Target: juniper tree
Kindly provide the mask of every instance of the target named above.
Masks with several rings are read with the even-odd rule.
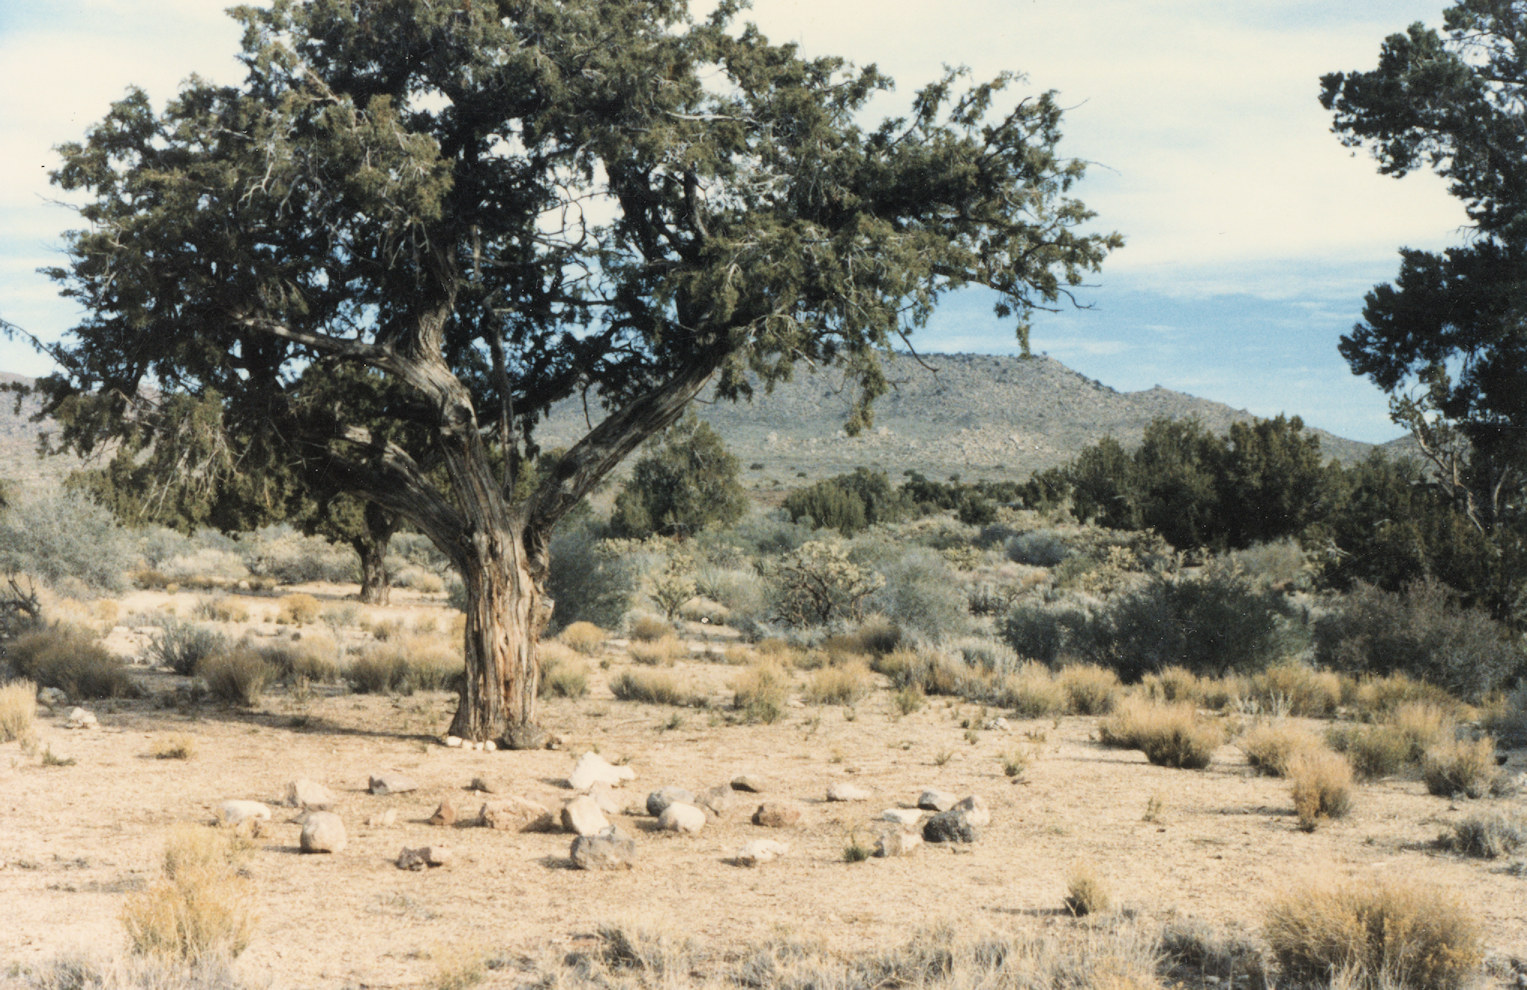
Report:
[[[58,355],[66,373],[46,383],[53,401],[80,389],[111,396],[107,432],[127,423],[142,381],[196,394],[217,390],[234,444],[278,447],[423,531],[459,571],[466,589],[465,677],[452,734],[535,745],[536,641],[552,606],[543,593],[552,528],[625,456],[673,422],[706,384],[735,401],[788,376],[795,361],[841,366],[858,388],[850,431],[870,422],[869,402],[887,386],[876,357],[924,322],[944,293],[974,284],[992,288],[1026,344],[1025,314],[1063,301],[1121,239],[1080,229],[1091,215],[1069,192],[1084,166],[1056,153],[1062,111],[1050,92],[1003,103],[1017,76],[968,85],[954,71],[917,93],[904,117],[864,124],[865,103],[891,83],[877,70],[771,43],[726,0],[705,20],[691,20],[683,0],[276,0],[268,9],[238,8],[247,78],[233,87],[192,80],[161,110],[133,90],[77,143],[63,146],[56,184],[84,202],[58,281],[89,312]],[[509,496],[549,406],[580,393],[603,415],[518,502]],[[356,367],[395,387],[364,392],[359,410],[341,388],[314,399],[300,387],[308,372]],[[419,424],[429,439],[422,449],[399,441],[379,424]]]

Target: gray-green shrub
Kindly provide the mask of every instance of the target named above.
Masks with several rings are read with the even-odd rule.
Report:
[[[6,644],[6,659],[19,677],[26,678],[41,686],[54,687],[62,690],[72,699],[135,697],[140,693],[120,659],[110,654],[90,633],[73,626],[56,625],[38,628],[22,634]]]
[[[152,637],[148,645],[148,654],[157,664],[169,667],[177,673],[186,676],[192,675],[201,661],[208,656],[228,649],[229,642],[226,636],[207,626],[182,622],[175,619],[167,619]]]
[[[21,572],[53,584],[69,579],[80,581],[92,590],[116,591],[125,586],[125,575],[134,560],[130,535],[120,527],[109,511],[79,492],[65,491],[21,499],[0,514],[0,572]]]

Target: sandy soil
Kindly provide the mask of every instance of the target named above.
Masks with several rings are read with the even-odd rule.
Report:
[[[1071,865],[1088,862],[1112,885],[1118,901],[1150,920],[1192,916],[1255,937],[1264,903],[1283,886],[1311,878],[1397,876],[1435,882],[1463,895],[1482,918],[1492,950],[1527,956],[1527,880],[1509,875],[1499,862],[1465,860],[1430,845],[1447,822],[1496,806],[1527,813],[1524,796],[1454,805],[1404,778],[1362,786],[1351,815],[1309,834],[1296,829],[1286,782],[1255,775],[1232,745],[1201,773],[1152,767],[1138,753],[1104,749],[1093,741],[1095,718],[1021,722],[968,739],[961,722],[982,717],[979,705],[940,699],[903,718],[880,690],[854,709],[794,703],[774,725],[731,725],[722,713],[616,702],[605,685],[626,663],[614,648],[609,670],[594,669],[588,698],[545,702],[543,722],[566,737],[562,751],[482,753],[447,748],[438,741],[455,701],[442,693],[392,699],[324,691],[300,703],[278,689],[253,711],[161,707],[152,701],[95,705],[100,729],[68,731],[63,712],[41,717],[41,743],[74,765],[45,767],[10,744],[0,748],[0,965],[36,965],[74,951],[101,957],[124,950],[120,915],[125,896],[156,876],[167,829],[176,822],[210,821],[218,804],[231,797],[277,802],[292,779],[307,776],[335,790],[351,842],[342,856],[299,856],[291,809],[278,808],[250,863],[261,913],[257,933],[237,968],[252,984],[276,987],[420,987],[437,971],[443,946],[526,953],[571,942],[608,920],[656,923],[683,934],[731,942],[791,932],[818,935],[843,948],[895,942],[938,920],[1006,929],[1077,924],[1060,909]],[[640,863],[631,873],[586,873],[569,868],[569,836],[429,826],[426,819],[445,797],[470,819],[482,799],[465,789],[475,775],[554,807],[571,795],[561,786],[577,755],[590,748],[635,768],[637,779],[622,790],[633,811],[616,822],[638,840]],[[993,821],[972,846],[922,848],[912,858],[846,863],[841,853],[853,837],[872,846],[881,809],[912,805],[925,786],[986,798]],[[669,783],[699,789],[744,773],[765,778],[767,794],[739,796],[732,813],[693,838],[659,834],[641,809],[647,792]],[[757,801],[774,795],[808,802],[807,821],[784,834],[748,823]],[[401,847],[443,843],[455,850],[454,866],[426,873],[401,872],[393,863]],[[792,846],[787,859],[752,870],[726,863],[738,848],[757,837],[781,838]],[[696,658],[672,669],[721,700],[737,670]],[[422,785],[415,793],[376,798],[365,791],[369,774],[407,773]],[[149,750],[167,732],[192,735],[199,753],[189,761],[154,759]],[[1003,775],[1002,755],[1029,744],[1026,732],[1042,739],[1039,755],[1016,783]],[[825,790],[837,780],[851,780],[875,794],[869,802],[828,804]],[[150,691],[170,692],[182,679],[142,670]],[[365,818],[388,807],[399,812],[393,827],[367,828]],[[418,600],[394,608],[424,615],[437,606]],[[1142,820],[1153,795],[1163,806],[1158,822]]]

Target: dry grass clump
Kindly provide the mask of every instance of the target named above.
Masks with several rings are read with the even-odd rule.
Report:
[[[1403,702],[1391,709],[1385,721],[1395,729],[1409,744],[1409,761],[1419,761],[1426,751],[1454,738],[1456,731],[1456,725],[1451,708],[1441,706],[1431,702]]]
[[[1333,749],[1346,755],[1358,780],[1369,781],[1396,774],[1412,761],[1412,743],[1400,729],[1389,723],[1337,726],[1328,731],[1327,739]]]
[[[1350,684],[1349,690],[1343,700],[1358,710],[1374,716],[1386,716],[1405,703],[1427,704],[1451,713],[1458,709],[1459,703],[1441,687],[1413,679],[1402,673],[1396,673],[1378,677],[1366,677]]]
[[[321,611],[320,602],[313,595],[302,593],[295,593],[279,598],[276,619],[277,624],[305,625],[317,621]]]
[[[1297,727],[1282,723],[1259,722],[1246,732],[1236,741],[1236,745],[1246,754],[1249,764],[1262,773],[1273,776],[1286,776],[1292,759],[1296,756],[1309,751],[1325,749],[1325,745],[1318,737]]]
[[[1291,785],[1291,794],[1300,828],[1312,832],[1321,820],[1344,817],[1351,808],[1353,771],[1345,756],[1318,746],[1297,752],[1290,758],[1285,774]]]
[[[199,617],[218,622],[233,623],[247,622],[250,617],[250,611],[246,604],[237,598],[225,595],[219,595],[212,598],[199,601],[194,609],[194,613]]]
[[[260,652],[250,647],[240,646],[224,652],[215,653],[203,659],[197,669],[197,675],[203,681],[211,697],[228,704],[252,706],[258,702],[266,687],[276,679],[278,671]]]
[[[174,831],[167,846],[162,877],[147,889],[129,898],[122,915],[133,952],[195,962],[210,957],[234,958],[247,947],[254,931],[253,884],[237,872],[245,846],[229,831],[187,825]]]
[[[1159,672],[1145,675],[1140,682],[1142,692],[1152,700],[1167,702],[1189,702],[1201,705],[1205,689],[1205,679],[1185,668],[1178,666],[1169,666]]]
[[[1066,908],[1074,917],[1106,913],[1112,907],[1112,899],[1109,887],[1090,863],[1077,863],[1072,866],[1068,876],[1068,892],[1064,902]]]
[[[608,638],[608,633],[596,624],[585,621],[579,621],[569,624],[560,634],[557,640],[579,653],[590,655],[596,654]]]
[[[985,681],[961,660],[939,650],[897,649],[887,654],[874,656],[871,662],[872,669],[887,676],[895,687],[901,689],[916,688],[925,695],[955,696],[984,693]]]
[[[992,703],[1012,710],[1020,718],[1037,718],[1061,713],[1067,709],[1068,699],[1066,690],[1045,666],[1035,661],[1025,661],[1017,671],[1002,678],[995,686],[991,696]]]
[[[1403,880],[1372,878],[1359,882],[1315,885],[1287,892],[1268,907],[1264,932],[1286,982],[1339,985],[1354,990],[1456,990],[1470,984],[1483,959],[1482,931],[1473,914],[1459,899],[1442,889]]]
[[[628,653],[633,662],[648,666],[670,666],[680,657],[686,654],[687,650],[682,641],[672,634],[654,640],[646,641],[634,640],[628,644]]]
[[[1449,740],[1437,743],[1426,750],[1421,761],[1422,777],[1430,794],[1446,797],[1460,795],[1475,798],[1504,793],[1508,788],[1505,777],[1497,764],[1494,740],[1488,736],[1473,741]]]
[[[784,669],[772,662],[763,661],[744,670],[733,681],[733,707],[740,712],[744,721],[752,723],[773,723],[782,716],[788,699],[789,679]]]
[[[275,668],[280,678],[293,681],[299,678],[312,682],[333,682],[340,679],[342,671],[338,661],[339,647],[336,641],[328,634],[308,632],[299,639],[261,646],[260,651]]]
[[[814,704],[852,705],[862,699],[872,690],[874,683],[873,676],[867,665],[860,661],[852,661],[839,666],[821,667],[808,678],[803,692],[806,700]]]
[[[39,685],[62,689],[72,700],[135,697],[140,693],[119,659],[113,656],[89,633],[76,627],[60,625],[39,628],[16,637],[6,644],[6,659],[18,675]]]
[[[677,706],[695,706],[703,703],[703,699],[683,688],[673,674],[666,671],[643,671],[629,670],[621,673],[611,680],[609,686],[612,693],[618,700]]]
[[[585,663],[567,647],[555,642],[544,642],[539,645],[538,652],[541,668],[541,675],[538,688],[539,695],[576,699],[585,696],[588,690],[588,669]]]
[[[1340,704],[1343,692],[1341,678],[1335,673],[1315,670],[1298,663],[1282,663],[1270,667],[1250,677],[1251,696],[1262,711],[1309,717],[1320,717],[1332,715]]]
[[[1057,677],[1058,685],[1065,693],[1069,710],[1076,715],[1102,715],[1112,710],[1117,701],[1120,690],[1119,678],[1113,670],[1090,664],[1078,664],[1062,668]]]
[[[15,680],[0,686],[0,743],[17,741],[29,746],[35,739],[35,719],[37,686],[29,680]]]
[[[1191,704],[1159,704],[1136,697],[1123,699],[1099,726],[1100,741],[1107,746],[1141,749],[1152,764],[1185,769],[1202,769],[1208,766],[1214,751],[1224,742],[1224,733],[1220,725],[1199,716]]]
[[[464,669],[464,660],[455,648],[439,636],[409,636],[391,642],[370,644],[351,660],[343,675],[356,693],[393,693],[410,694],[417,690],[445,690]]]
[[[653,642],[674,635],[673,625],[662,617],[648,613],[640,613],[633,616],[628,623],[628,638],[635,642]]]
[[[152,758],[161,759],[191,760],[197,755],[198,747],[195,738],[185,733],[175,733],[157,737],[152,743],[149,754]]]
[[[1527,849],[1527,819],[1498,811],[1493,813],[1475,815],[1453,825],[1451,834],[1443,834],[1438,841],[1439,846],[1470,857],[1493,859],[1511,855]]]

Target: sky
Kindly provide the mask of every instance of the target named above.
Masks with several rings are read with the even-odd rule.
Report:
[[[1034,318],[1032,347],[1122,392],[1164,386],[1269,416],[1285,413],[1349,438],[1379,443],[1396,436],[1382,391],[1350,374],[1336,347],[1360,316],[1364,292],[1396,273],[1400,246],[1437,250],[1465,237],[1463,210],[1434,175],[1383,178],[1370,159],[1341,147],[1316,99],[1322,73],[1374,67],[1381,39],[1416,21],[1439,24],[1443,0],[1153,0],[756,0],[748,14],[773,40],[797,42],[808,55],[838,54],[860,65],[875,63],[898,83],[870,109],[878,115],[895,114],[947,65],[967,65],[978,79],[1011,69],[1026,74],[1025,91],[1056,90],[1066,110],[1062,153],[1091,163],[1074,194],[1098,214],[1093,229],[1121,232],[1127,242],[1078,295],[1087,307]],[[8,0],[0,3],[0,317],[52,341],[78,321],[78,312],[37,269],[62,263],[62,233],[80,224],[47,181],[57,143],[78,140],[132,84],[145,89],[159,106],[192,73],[217,82],[238,82],[238,29],[217,0]],[[924,352],[1013,353],[1017,349],[1011,321],[998,321],[983,293],[950,297],[913,343]],[[0,340],[0,370],[37,375],[51,364],[22,343]]]

